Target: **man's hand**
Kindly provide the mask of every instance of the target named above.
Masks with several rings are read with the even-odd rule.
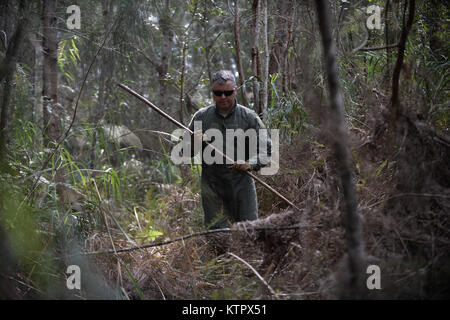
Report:
[[[245,163],[236,163],[231,166],[231,169],[236,172],[239,172],[244,174],[245,172],[250,171],[253,169],[253,165],[247,162]]]

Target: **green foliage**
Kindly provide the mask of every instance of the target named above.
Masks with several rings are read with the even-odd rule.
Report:
[[[365,60],[366,73],[367,81],[372,81],[378,78],[376,77],[383,74],[381,73],[384,72],[386,65],[385,63],[386,59],[386,51],[368,51],[361,54],[364,62]]]
[[[121,179],[120,178],[117,172],[117,171],[110,167],[103,171],[103,182],[104,190],[106,191],[106,195],[109,197],[114,197],[117,201],[122,201]]]
[[[45,293],[58,277],[56,267],[52,258],[53,254],[48,248],[49,240],[53,237],[52,224],[48,222],[47,213],[41,210],[37,210],[23,201],[25,189],[19,182],[21,179],[19,174],[13,170],[10,174],[3,172],[0,173],[0,210],[2,213],[0,216],[0,225],[3,229],[7,238],[6,244],[10,246],[10,252],[8,252],[17,263],[14,267],[14,272],[22,272],[26,276],[28,281],[34,289],[31,294]]]
[[[275,84],[277,76],[274,76],[271,80],[272,101],[268,107],[266,124],[268,128],[276,129],[280,129],[280,138],[286,139],[288,143],[296,135],[304,132],[307,122],[307,116],[305,107],[300,96],[293,91],[289,92],[287,96],[279,94]]]
[[[145,242],[153,241],[160,236],[164,235],[163,234],[163,232],[151,229],[148,229],[138,234],[137,237],[142,239]]]
[[[164,184],[168,184],[179,183],[181,182],[181,178],[179,172],[179,168],[172,163],[170,159],[170,156],[167,151],[160,137],[159,138],[160,145],[163,153],[163,157],[159,160],[154,163],[155,169]]]
[[[448,93],[450,85],[450,63],[444,54],[440,55],[431,49],[429,45],[421,43],[409,43],[408,47],[408,52],[411,57],[416,57],[416,68],[413,79],[417,84],[425,98],[424,101],[428,114],[429,119],[434,123],[442,130],[447,130],[450,126],[450,102],[448,98]]]
[[[81,60],[79,50],[76,44],[76,42],[80,40],[75,34],[72,38],[65,40],[60,41],[58,51],[59,53],[57,58],[58,60],[58,65],[61,73],[64,74],[66,81],[69,85],[73,85],[75,80],[73,73],[75,73],[78,65]]]

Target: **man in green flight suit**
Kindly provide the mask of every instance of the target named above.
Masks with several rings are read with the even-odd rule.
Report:
[[[253,179],[244,172],[252,170],[256,171],[269,163],[271,151],[271,140],[263,123],[254,111],[237,103],[236,99],[237,89],[235,78],[231,71],[222,70],[215,73],[212,78],[212,90],[215,104],[201,109],[195,113],[188,128],[195,132],[191,140],[193,155],[200,151],[194,149],[195,144],[202,147],[202,162],[201,193],[206,227],[211,229],[227,227],[228,223],[250,220],[256,220],[258,216],[258,208],[256,191]],[[216,155],[212,148],[205,143],[206,141],[217,147],[225,147],[221,151],[227,155],[231,154],[232,164],[221,156]],[[206,160],[208,147],[211,156]]]

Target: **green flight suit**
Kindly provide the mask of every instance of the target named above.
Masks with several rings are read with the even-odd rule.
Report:
[[[201,188],[202,203],[205,217],[205,224],[209,229],[227,227],[228,221],[234,222],[258,219],[258,208],[256,191],[254,181],[250,176],[231,170],[231,164],[227,164],[226,160],[222,157],[223,163],[206,164],[204,160],[204,155],[202,152],[202,165]],[[257,170],[261,167],[267,165],[271,152],[271,141],[263,123],[254,111],[236,103],[233,108],[225,117],[221,115],[215,105],[200,109],[194,115],[189,126],[190,130],[194,131],[194,121],[201,121],[203,134],[209,129],[220,130],[224,140],[222,144],[224,153],[232,147],[237,148],[237,138],[226,140],[226,129],[242,129],[244,132],[249,129],[254,129],[257,135],[257,146],[249,147],[253,140],[245,139],[245,155],[243,161],[253,164],[253,170]],[[236,161],[238,157],[236,150],[232,159]],[[206,144],[203,142],[202,151],[206,153]],[[253,154],[249,149],[256,150]],[[213,150],[210,154],[215,154]]]

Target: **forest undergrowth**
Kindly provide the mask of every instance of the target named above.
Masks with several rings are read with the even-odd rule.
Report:
[[[341,218],[342,200],[334,157],[329,147],[330,143],[326,123],[322,117],[322,126],[308,125],[288,143],[280,145],[280,170],[276,175],[263,177],[267,183],[287,196],[301,211],[290,208],[273,194],[258,185],[260,217],[257,221],[236,223],[224,232],[202,235],[196,234],[204,232],[199,183],[200,168],[196,166],[174,167],[165,156],[159,162],[146,165],[136,160],[126,162],[118,168],[109,167],[96,175],[70,159],[70,154],[62,152],[59,165],[69,168],[73,179],[70,189],[71,204],[64,213],[59,210],[54,185],[41,177],[34,197],[48,206],[45,211],[34,209],[12,198],[7,203],[11,214],[23,205],[21,218],[7,217],[6,230],[16,224],[14,243],[18,268],[9,282],[12,297],[40,298],[189,299],[336,299],[339,295],[340,281],[346,274],[345,259],[346,249],[345,234]],[[364,236],[368,264],[378,265],[382,271],[381,290],[368,291],[368,298],[403,299],[446,298],[449,293],[449,252],[448,211],[450,199],[447,137],[405,113],[396,130],[402,131],[399,147],[387,148],[393,135],[387,121],[390,102],[386,99],[364,115],[368,120],[365,127],[348,122],[356,189],[359,202],[358,210],[363,220]],[[89,284],[76,294],[65,289],[66,265],[81,264]],[[116,253],[111,252],[173,240],[193,233],[192,237],[148,248]],[[14,181],[16,173],[3,177],[3,181]],[[296,229],[281,230],[287,226],[300,226]],[[44,201],[47,196],[55,200]]]
[[[167,299],[333,299],[338,296],[340,281],[346,272],[344,260],[346,246],[340,213],[341,199],[335,165],[326,134],[312,127],[281,148],[280,172],[275,176],[264,179],[272,186],[287,195],[303,210],[299,212],[289,208],[274,195],[261,187],[257,186],[260,208],[260,220],[253,222],[243,222],[233,225],[230,232],[196,237],[162,246],[119,254],[121,259],[128,262],[129,271],[117,267],[116,259],[110,257],[108,265],[102,257],[97,258],[103,270],[115,270],[109,273],[110,280],[119,281],[131,298]],[[368,297],[376,299],[431,299],[448,297],[450,280],[447,216],[450,200],[448,171],[442,169],[447,166],[448,148],[435,140],[436,134],[428,131],[414,132],[415,126],[407,116],[403,119],[412,127],[406,134],[401,149],[392,151],[378,147],[388,143],[389,135],[382,106],[371,115],[370,128],[359,128],[352,123],[350,130],[350,137],[360,214],[363,219],[364,235],[368,264],[378,265],[382,271],[382,290],[368,292]],[[173,238],[201,231],[200,196],[187,185],[168,185],[158,196],[162,217],[152,225],[157,229],[163,230],[164,236],[158,239]],[[89,240],[89,252],[110,248],[107,234],[103,233],[100,238]],[[255,228],[275,228],[287,225],[300,225],[296,230],[255,230]],[[121,238],[114,241],[116,249],[129,247],[130,243]],[[410,164],[411,158],[416,164],[419,157],[427,157],[419,168]],[[251,268],[235,257],[245,260]]]

